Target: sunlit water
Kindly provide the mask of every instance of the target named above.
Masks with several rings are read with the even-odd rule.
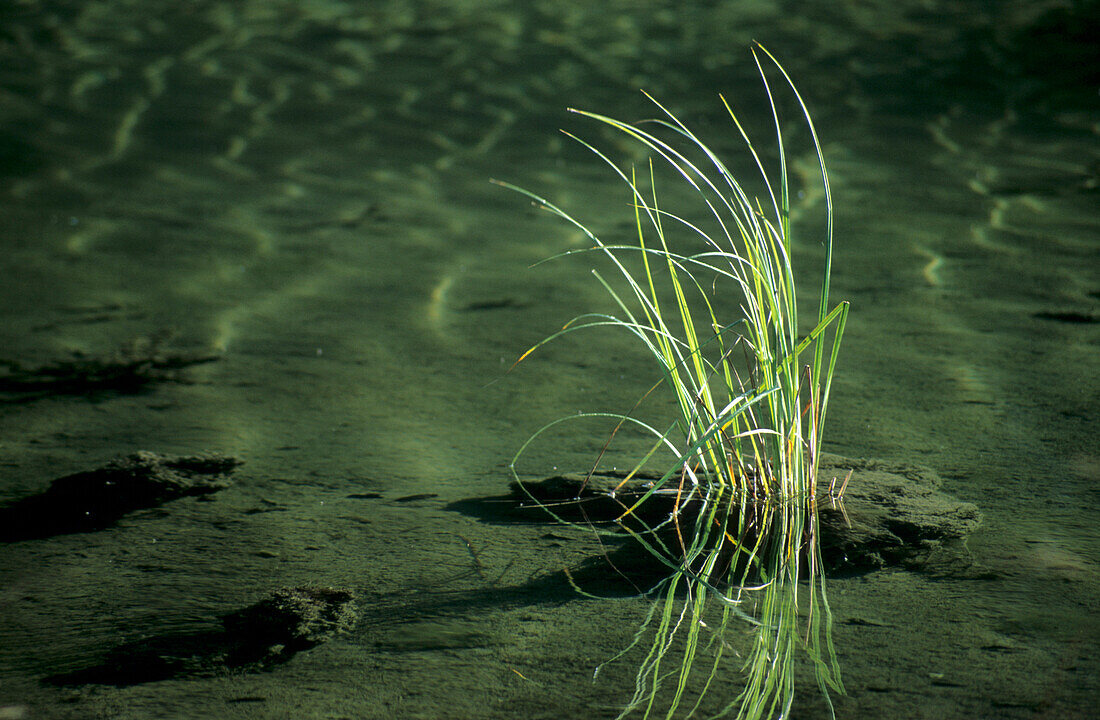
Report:
[[[656,95],[740,168],[748,168],[716,94],[735,104],[763,148],[772,142],[749,44],[755,37],[783,59],[813,108],[829,165],[837,211],[833,296],[853,304],[824,443],[830,452],[933,467],[949,493],[980,505],[986,522],[969,543],[976,568],[955,578],[887,571],[829,582],[847,696],[835,698],[838,718],[1087,717],[1096,698],[1100,540],[1096,527],[1097,348],[1100,337],[1097,96],[1086,71],[1051,72],[1050,57],[1089,67],[1071,23],[1041,3],[818,3],[780,17],[770,3],[134,2],[11,3],[0,12],[0,263],[0,358],[34,366],[81,352],[104,355],[132,338],[174,331],[171,348],[221,352],[222,359],[142,394],[49,398],[0,404],[3,455],[0,500],[41,491],[51,479],[142,448],[175,454],[214,449],[246,459],[233,487],[206,504],[188,500],[129,516],[112,529],[0,547],[0,707],[24,717],[612,718],[633,683],[629,657],[591,681],[593,669],[627,645],[645,603],[579,598],[557,573],[599,551],[590,538],[541,524],[484,522],[452,502],[505,495],[514,450],[543,423],[580,410],[627,411],[655,377],[627,336],[572,335],[505,373],[520,353],[582,311],[612,309],[585,255],[531,268],[539,259],[586,244],[581,235],[488,181],[495,176],[534,189],[611,236],[630,240],[628,199],[607,170],[556,130],[604,136],[564,108],[576,106],[632,119],[655,114],[637,89]],[[95,664],[110,647],[140,638],[206,628],[273,588],[309,581],[356,588],[363,616],[359,629],[268,673],[112,687],[55,688],[41,678]],[[812,265],[823,208],[804,131],[791,128],[800,258]],[[576,423],[530,453],[529,472],[582,468],[601,448],[607,429]],[[798,717],[828,716],[809,677],[800,686]],[[614,141],[604,146],[617,162],[643,157]],[[719,700],[738,691],[733,676],[714,692]]]

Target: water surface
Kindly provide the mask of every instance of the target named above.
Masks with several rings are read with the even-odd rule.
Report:
[[[1100,538],[1095,525],[1100,297],[1096,57],[1082,28],[1098,26],[1094,7],[1050,2],[805,4],[781,12],[768,2],[172,2],[12,2],[0,14],[0,314],[0,358],[33,366],[167,332],[176,349],[220,353],[221,359],[142,393],[9,399],[0,408],[4,452],[0,501],[40,492],[52,479],[143,448],[172,454],[214,450],[245,459],[234,486],[207,503],[185,500],[128,517],[112,530],[9,544],[0,549],[0,703],[27,717],[612,718],[631,685],[630,662],[612,666],[593,684],[592,669],[628,644],[645,603],[585,600],[563,583],[560,570],[600,551],[591,539],[542,524],[483,522],[452,503],[504,495],[513,451],[544,422],[582,410],[626,411],[653,380],[653,369],[625,336],[577,336],[546,348],[508,374],[515,357],[579,312],[611,309],[584,256],[530,268],[546,256],[585,245],[582,236],[489,182],[495,176],[532,188],[608,234],[629,233],[627,199],[606,170],[556,129],[604,137],[567,105],[634,119],[654,114],[639,88],[657,96],[740,168],[747,166],[716,95],[726,95],[765,145],[771,141],[749,41],[761,40],[786,63],[812,107],[824,145],[837,207],[833,297],[853,303],[824,446],[830,452],[933,467],[950,493],[981,506],[986,522],[969,544],[978,570],[947,578],[891,570],[829,583],[847,695],[836,699],[837,716],[866,718],[1085,718],[1096,699]],[[308,581],[355,588],[364,618],[355,633],[301,655],[270,673],[116,686],[54,687],[41,679],[91,665],[120,642],[203,629],[272,589]],[[805,133],[791,128],[800,256],[812,263],[822,220]],[[578,423],[531,454],[531,472],[584,468],[603,443],[602,430]],[[828,717],[809,677],[799,695],[798,717]],[[613,141],[605,146],[618,162],[643,158]],[[733,677],[715,695],[736,693]]]

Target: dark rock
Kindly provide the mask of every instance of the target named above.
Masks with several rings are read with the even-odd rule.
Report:
[[[148,337],[138,337],[131,340],[111,354],[101,356],[76,353],[70,358],[36,366],[27,366],[14,360],[0,360],[0,392],[10,395],[8,402],[26,402],[53,395],[82,395],[88,397],[98,397],[111,394],[130,394],[140,392],[151,384],[167,382],[183,383],[188,382],[180,372],[190,367],[219,360],[220,355],[197,352],[175,352],[162,349],[172,334],[167,332]]]
[[[126,514],[139,509],[154,507],[182,497],[210,494],[229,486],[228,476],[243,461],[225,455],[167,456],[147,451],[139,452],[114,460],[103,467],[58,478],[43,493],[17,501],[0,510],[0,541],[7,542],[47,537],[60,534],[94,531],[109,527]]]
[[[276,590],[258,603],[222,617],[223,630],[163,635],[118,646],[109,651],[100,664],[73,672],[51,676],[45,680],[51,684],[69,686],[93,684],[127,686],[162,680],[221,676],[229,672],[260,672],[286,662],[295,655],[353,629],[358,618],[354,594],[348,590],[311,585]]]
[[[863,572],[889,567],[903,567],[937,573],[948,572],[970,566],[965,540],[982,521],[978,507],[941,492],[941,480],[927,468],[823,455],[819,473],[819,487],[839,489],[851,470],[842,501],[837,503],[824,496],[819,502],[819,545],[826,571],[832,574]],[[554,503],[554,512],[563,519],[581,522],[608,522],[618,519],[651,489],[658,476],[639,474],[627,481],[621,473],[586,475],[565,474],[513,487],[513,493],[530,506],[532,498],[539,503]],[[665,519],[677,503],[675,487],[652,495],[626,519],[636,518],[639,530]],[[630,562],[618,555],[617,566]]]
[[[309,586],[279,589],[259,603],[223,617],[223,624],[227,632],[242,642],[250,644],[262,643],[282,645],[295,651],[311,647],[353,628],[357,619],[357,612],[353,603],[354,595],[350,591],[321,586]]]
[[[438,494],[434,493],[421,493],[397,498],[393,501],[400,503],[409,503],[438,497]]]
[[[969,555],[965,545],[966,538],[980,525],[982,517],[977,505],[962,501],[941,491],[942,480],[932,471],[923,467],[823,455],[819,478],[838,477],[842,481],[850,469],[852,475],[844,495],[843,509],[824,503],[818,507],[821,526],[821,550],[826,566],[833,571],[863,571],[896,566],[935,572],[944,572],[969,566]]]

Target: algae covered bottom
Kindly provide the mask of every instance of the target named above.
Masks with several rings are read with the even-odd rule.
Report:
[[[0,506],[45,493],[51,481],[145,449],[170,457],[210,452],[245,460],[224,489],[126,513],[109,528],[3,543],[0,556],[0,709],[33,718],[278,717],[614,718],[618,693],[633,686],[630,665],[607,665],[593,685],[592,670],[627,645],[647,605],[579,598],[562,573],[603,556],[593,540],[546,525],[454,511],[508,495],[508,458],[545,419],[583,411],[625,412],[657,379],[626,338],[568,339],[506,373],[521,352],[580,312],[610,307],[601,289],[573,267],[530,264],[586,242],[488,183],[504,174],[617,237],[632,228],[621,194],[595,162],[554,133],[581,128],[566,104],[637,120],[651,115],[643,87],[724,153],[733,147],[716,96],[720,91],[755,128],[765,99],[744,54],[755,37],[781,58],[814,109],[838,211],[832,293],[853,305],[833,392],[825,451],[936,470],[945,493],[978,506],[985,517],[966,545],[983,572],[942,576],[891,568],[831,581],[829,590],[847,695],[835,698],[838,717],[983,718],[1087,717],[1098,693],[1100,544],[1094,519],[1100,458],[1096,452],[1100,291],[1095,59],[1095,5],[1052,1],[808,3],[784,12],[767,2],[338,2],[45,2],[4,4],[0,20],[0,359],[27,372],[92,358],[111,370],[132,338],[172,338],[156,354],[201,360],[118,390],[0,393]],[[354,591],[355,627],[266,670],[128,685],[57,686],[42,679],[100,665],[114,647],[144,639],[223,630],[217,619],[284,588],[320,586]],[[539,474],[588,468],[609,428],[581,421],[528,459]],[[822,199],[811,190],[812,157],[791,157],[792,223],[810,233]],[[828,717],[806,686],[798,718]]]

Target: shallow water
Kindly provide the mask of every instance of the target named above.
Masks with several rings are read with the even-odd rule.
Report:
[[[727,154],[738,149],[716,95],[729,97],[764,143],[769,136],[748,43],[758,38],[782,59],[810,102],[824,144],[837,207],[833,297],[853,303],[824,443],[829,452],[931,466],[948,492],[981,506],[986,522],[969,543],[978,572],[938,578],[901,570],[831,580],[829,589],[847,695],[835,699],[838,718],[1087,717],[1097,697],[1100,534],[1096,528],[1098,345],[1100,341],[1100,150],[1094,65],[1076,29],[1096,25],[1095,10],[1063,22],[1055,2],[811,4],[781,17],[770,3],[380,2],[178,2],[14,3],[0,11],[0,264],[0,358],[36,366],[79,352],[104,355],[132,338],[172,331],[171,347],[223,356],[142,393],[3,399],[0,502],[43,490],[52,479],[143,448],[171,454],[215,450],[244,458],[234,485],[210,502],[183,500],[128,516],[112,529],[0,546],[0,705],[10,716],[42,718],[299,717],[413,718],[612,717],[632,685],[630,662],[610,666],[592,683],[593,668],[625,647],[646,609],[642,603],[579,598],[558,573],[599,551],[591,539],[547,525],[482,521],[458,501],[505,495],[514,450],[544,422],[581,410],[625,411],[652,381],[652,369],[625,337],[566,338],[505,373],[519,354],[579,312],[610,307],[584,256],[532,267],[540,259],[584,244],[578,234],[487,181],[494,176],[531,188],[608,233],[630,229],[622,188],[556,128],[602,137],[566,105],[632,118],[652,115],[638,89],[646,88]],[[362,598],[359,629],[265,673],[131,685],[54,688],[42,678],[90,666],[120,642],[205,629],[274,588],[308,581],[354,588]],[[603,430],[578,423],[532,452],[530,471],[585,467],[603,443]],[[808,240],[820,229],[821,197],[805,185],[795,228]],[[800,686],[798,717],[828,717],[809,677]],[[809,173],[806,138],[791,129],[796,178]],[[1055,74],[1052,58],[1073,61]],[[737,692],[733,677],[716,694]]]

